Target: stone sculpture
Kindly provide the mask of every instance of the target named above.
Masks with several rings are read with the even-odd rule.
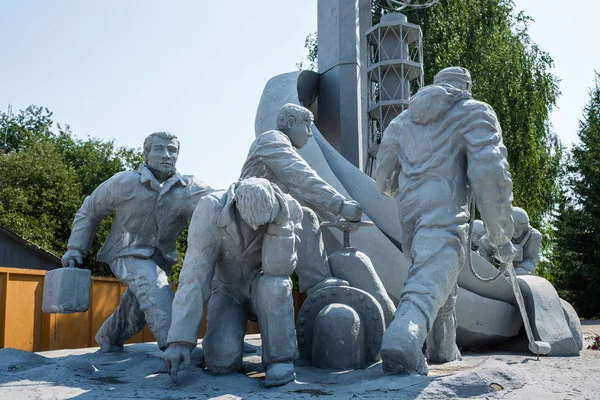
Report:
[[[266,367],[266,386],[280,386],[294,379],[294,361],[298,354],[294,322],[291,275],[296,265],[296,235],[302,220],[302,208],[292,197],[284,194],[277,186],[262,178],[248,178],[231,186],[227,191],[215,192],[201,199],[191,220],[188,238],[188,249],[180,276],[180,283],[173,302],[173,316],[168,337],[169,346],[164,355],[166,367],[175,381],[180,363],[189,364],[191,351],[195,346],[205,304],[209,298],[206,335],[202,341],[207,370],[214,374],[235,373],[242,366],[243,342],[249,313],[257,316],[261,331],[263,363]]]
[[[471,244],[471,250],[476,251],[477,251],[480,245],[480,241],[481,239],[485,234],[485,228],[482,220],[477,219],[473,221],[472,233]]]
[[[541,233],[530,225],[528,214],[521,208],[513,207],[514,231],[512,238],[512,243],[516,249],[516,253],[513,262],[516,275],[536,275],[536,269],[539,262],[542,237]],[[491,261],[493,256],[493,249],[487,236],[485,234],[480,241],[479,254],[483,257]]]
[[[111,232],[98,254],[98,260],[109,264],[114,275],[122,281],[127,288],[116,310],[102,325],[95,337],[103,352],[121,351],[126,340],[143,329],[146,322],[162,350],[166,348],[173,296],[168,280],[172,267],[177,261],[176,240],[185,228],[200,197],[212,191],[208,186],[192,176],[181,176],[175,169],[180,145],[176,136],[166,132],[158,132],[150,135],[144,141],[144,162],[136,172],[120,172],[101,184],[85,201],[76,214],[66,252],[62,258],[63,267],[73,263],[81,264],[90,247],[100,222],[110,214],[115,213]]]
[[[356,201],[348,200],[318,175],[298,153],[297,149],[304,147],[312,136],[311,127],[313,123],[313,114],[307,109],[298,105],[287,103],[281,108],[276,118],[277,129],[265,132],[257,137],[250,147],[247,159],[242,167],[241,178],[253,176],[264,178],[274,183],[284,191],[289,193],[304,206],[303,213],[302,230],[299,234],[301,244],[298,249],[298,265],[296,270],[299,280],[300,291],[310,293],[329,285],[341,285],[347,283],[332,274],[324,247],[318,216],[310,207],[314,208],[328,216],[345,219],[349,221],[360,221],[363,212]],[[377,293],[372,293],[380,304],[389,323],[395,307],[376,274],[371,274],[367,286],[378,288]]]
[[[427,360],[434,362],[443,362],[460,359],[460,353],[456,345],[456,322],[455,309],[458,275],[465,262],[469,217],[468,204],[474,195],[491,244],[496,250],[496,257],[502,262],[511,262],[515,252],[510,239],[513,235],[512,202],[512,184],[499,124],[491,107],[472,98],[470,73],[462,67],[451,67],[438,72],[432,85],[424,87],[412,98],[408,109],[392,121],[384,134],[379,153],[379,162],[375,174],[378,190],[391,197],[397,197],[404,254],[410,258],[411,263],[395,316],[384,335],[381,351],[384,371],[388,373],[414,372],[427,375],[428,367],[422,352],[423,343],[427,340]]]

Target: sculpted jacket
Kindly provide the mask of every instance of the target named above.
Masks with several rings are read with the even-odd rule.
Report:
[[[320,178],[317,174],[298,153],[287,136],[282,132],[275,130],[271,130],[260,135],[251,146],[246,160],[242,168],[240,179],[253,176],[266,179],[276,184],[284,193],[290,193],[293,197],[311,208],[315,208],[337,216],[345,199],[337,190]]]
[[[428,86],[422,89],[412,98],[408,109],[393,120],[385,131],[378,156],[378,165],[375,173],[378,189],[390,197],[397,197],[402,228],[405,235],[402,241],[410,243],[412,233],[419,227],[443,227],[460,226],[462,237],[469,219],[468,206],[472,191],[485,225],[487,236],[495,247],[506,244],[513,235],[512,204],[512,183],[506,158],[507,152],[502,142],[501,129],[494,111],[488,104],[474,100],[470,93],[445,84]]]
[[[173,302],[171,327],[169,331],[168,342],[182,342],[195,344],[204,311],[204,307],[212,292],[218,291],[224,293],[241,305],[249,298],[252,283],[263,274],[288,278],[295,269],[297,258],[297,238],[293,230],[301,224],[302,211],[298,203],[288,195],[284,195],[289,206],[290,220],[289,230],[270,224],[261,226],[255,231],[243,222],[237,213],[234,200],[235,199],[233,184],[228,191],[216,191],[202,198],[198,204],[190,223],[188,238],[189,245],[179,279],[179,285]]]
[[[149,258],[157,253],[168,263],[160,267],[170,267],[177,262],[176,240],[185,228],[200,198],[208,193],[213,192],[211,188],[193,176],[183,176],[177,173],[161,185],[145,164],[141,164],[137,172],[120,172],[98,186],[91,195],[86,198],[76,214],[72,227],[72,231],[67,248],[79,250],[85,255],[89,249],[101,221],[114,211],[114,218],[109,236],[98,253],[98,259],[108,264],[117,257],[130,256]]]

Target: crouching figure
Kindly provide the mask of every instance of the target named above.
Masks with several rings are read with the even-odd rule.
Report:
[[[168,348],[164,355],[167,370],[175,381],[180,364],[189,365],[191,352],[196,345],[198,332],[206,303],[209,299],[207,318],[207,332],[202,344],[208,372],[215,374],[235,373],[241,368],[243,355],[243,341],[249,316],[256,316],[260,326],[263,353],[262,357],[266,370],[265,386],[269,387],[286,384],[295,378],[294,361],[298,354],[294,322],[291,275],[296,266],[297,230],[301,228],[302,210],[298,202],[265,179],[251,177],[230,186],[229,190],[216,192],[201,198],[191,220],[188,237],[188,247],[172,309],[172,320],[168,336]]]

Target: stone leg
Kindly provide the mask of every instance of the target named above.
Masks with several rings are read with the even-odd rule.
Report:
[[[298,355],[294,318],[294,311],[291,280],[285,277],[261,275],[254,283],[252,289],[252,307],[257,316],[260,326],[263,354],[263,364],[267,365],[278,362],[293,361],[297,359]]]
[[[262,345],[262,359],[266,369],[265,385],[269,387],[283,385],[294,380],[295,374],[293,361],[298,358],[297,338],[294,323],[294,311],[292,293],[292,284],[290,278],[284,277],[263,275],[253,282],[252,293],[252,307],[258,318],[260,326]]]
[[[427,360],[434,363],[443,363],[451,361],[460,360],[461,356],[460,352],[456,344],[456,335],[457,323],[455,305],[456,307],[457,292],[458,286],[456,286],[445,303],[440,309],[426,340],[427,346]]]
[[[115,311],[104,323],[95,337],[102,339],[108,337],[108,343],[113,346],[120,346],[128,339],[142,329],[144,325],[141,321],[145,320],[158,343],[162,351],[167,348],[167,337],[171,319],[171,308],[174,295],[169,285],[166,272],[158,266],[154,260],[131,257],[122,257],[114,260],[111,264],[111,269],[117,278],[121,280],[127,288],[120,305]]]
[[[303,214],[302,227],[302,231],[298,233],[300,243],[297,249],[298,260],[296,270],[299,280],[299,290],[303,292],[332,277],[327,259],[327,255],[325,251],[319,220],[315,212],[306,207],[302,207]]]
[[[224,374],[235,373],[241,368],[243,356],[244,338],[248,318],[248,314],[245,303],[240,304],[231,297],[224,293],[217,290],[212,292],[208,305],[207,320],[207,331],[202,343],[207,368],[210,373],[215,374]]]
[[[400,303],[393,320],[384,335],[381,353],[384,371],[388,373],[398,373],[415,372],[427,375],[428,370],[422,351],[422,347],[440,309],[447,301],[456,288],[458,275],[465,259],[464,237],[458,228],[441,228],[417,227],[414,234],[410,251],[413,262],[410,268],[401,294]]]
[[[95,339],[100,346],[102,352],[106,352],[121,351],[124,343],[131,337],[142,330],[146,323],[144,314],[141,310],[137,299],[131,290],[128,287],[122,296],[119,304],[113,313],[102,325],[96,334]]]

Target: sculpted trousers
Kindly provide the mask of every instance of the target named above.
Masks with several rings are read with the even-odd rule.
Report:
[[[167,346],[167,337],[171,319],[171,307],[174,296],[172,289],[169,285],[167,272],[160,268],[155,260],[132,257],[120,257],[111,262],[110,266],[113,273],[127,288],[122,297],[120,303],[112,315],[103,323],[96,336],[97,340],[103,338],[113,345],[121,345],[132,336],[141,331],[146,323],[163,351]]]
[[[451,227],[417,227],[408,250],[412,260],[400,299],[400,304],[395,316],[402,318],[404,311],[412,306],[417,308],[421,314],[417,319],[417,323],[424,324],[425,332],[429,332],[427,343],[428,349],[428,358],[433,361],[445,361],[453,355],[455,350],[456,326],[455,308],[457,292],[457,280],[461,269],[465,262],[466,241],[464,236],[465,230],[460,226]]]
[[[315,212],[306,207],[302,207],[303,214],[302,225],[302,231],[298,231],[299,243],[297,250],[298,260],[296,268],[296,273],[298,276],[300,292],[303,292],[324,280],[332,277],[329,266],[324,246],[319,220]]]
[[[252,281],[250,299],[239,302],[219,287],[214,286],[209,300],[207,316],[207,333],[203,340],[203,348],[207,367],[210,373],[221,374],[237,372],[242,365],[243,351],[243,343],[249,312],[254,312],[257,316],[260,327],[263,353],[262,355],[263,363],[267,366],[273,363],[293,361],[297,358],[298,354],[294,321],[294,314],[291,282],[289,278],[259,275]]]

